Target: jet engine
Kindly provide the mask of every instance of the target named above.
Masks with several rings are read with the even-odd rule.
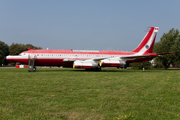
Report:
[[[92,61],[75,61],[73,64],[73,68],[77,68],[90,69],[97,68],[98,66],[98,62]]]
[[[124,67],[126,63],[124,63],[126,62],[120,59],[103,59],[105,60],[100,60],[99,63],[100,66],[103,67]]]

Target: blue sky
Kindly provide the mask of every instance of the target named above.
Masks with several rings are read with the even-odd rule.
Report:
[[[157,36],[156,42],[160,40],[160,38],[163,34],[168,32],[171,28],[180,29],[180,1],[178,0],[109,0],[0,0],[0,40],[10,45],[14,42],[15,43],[30,44],[44,48],[55,49],[82,49],[89,50],[87,49],[102,50],[119,50],[130,51],[136,48],[139,44],[145,35],[148,27],[153,26],[160,27],[159,32]]]

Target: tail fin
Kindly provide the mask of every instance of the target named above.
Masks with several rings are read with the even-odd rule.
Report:
[[[137,52],[137,53],[142,55],[146,53],[152,53],[154,45],[154,44],[158,30],[159,30],[159,27],[151,27],[151,28],[147,34],[146,34],[144,38],[141,42],[139,46],[134,50],[131,52]]]

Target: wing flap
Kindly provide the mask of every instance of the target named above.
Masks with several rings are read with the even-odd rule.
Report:
[[[131,59],[144,58],[156,57],[160,55],[154,54],[153,55],[151,54],[149,55],[138,55],[124,56],[119,58],[123,59],[127,59],[127,60]]]

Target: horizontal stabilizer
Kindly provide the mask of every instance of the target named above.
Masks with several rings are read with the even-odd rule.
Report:
[[[156,53],[159,55],[171,54],[175,52],[165,52],[163,53]]]
[[[141,58],[145,58],[156,57],[160,55],[154,54],[150,54],[148,55],[136,55],[132,56],[134,55],[130,56],[125,56],[119,58],[123,59],[132,59]]]

